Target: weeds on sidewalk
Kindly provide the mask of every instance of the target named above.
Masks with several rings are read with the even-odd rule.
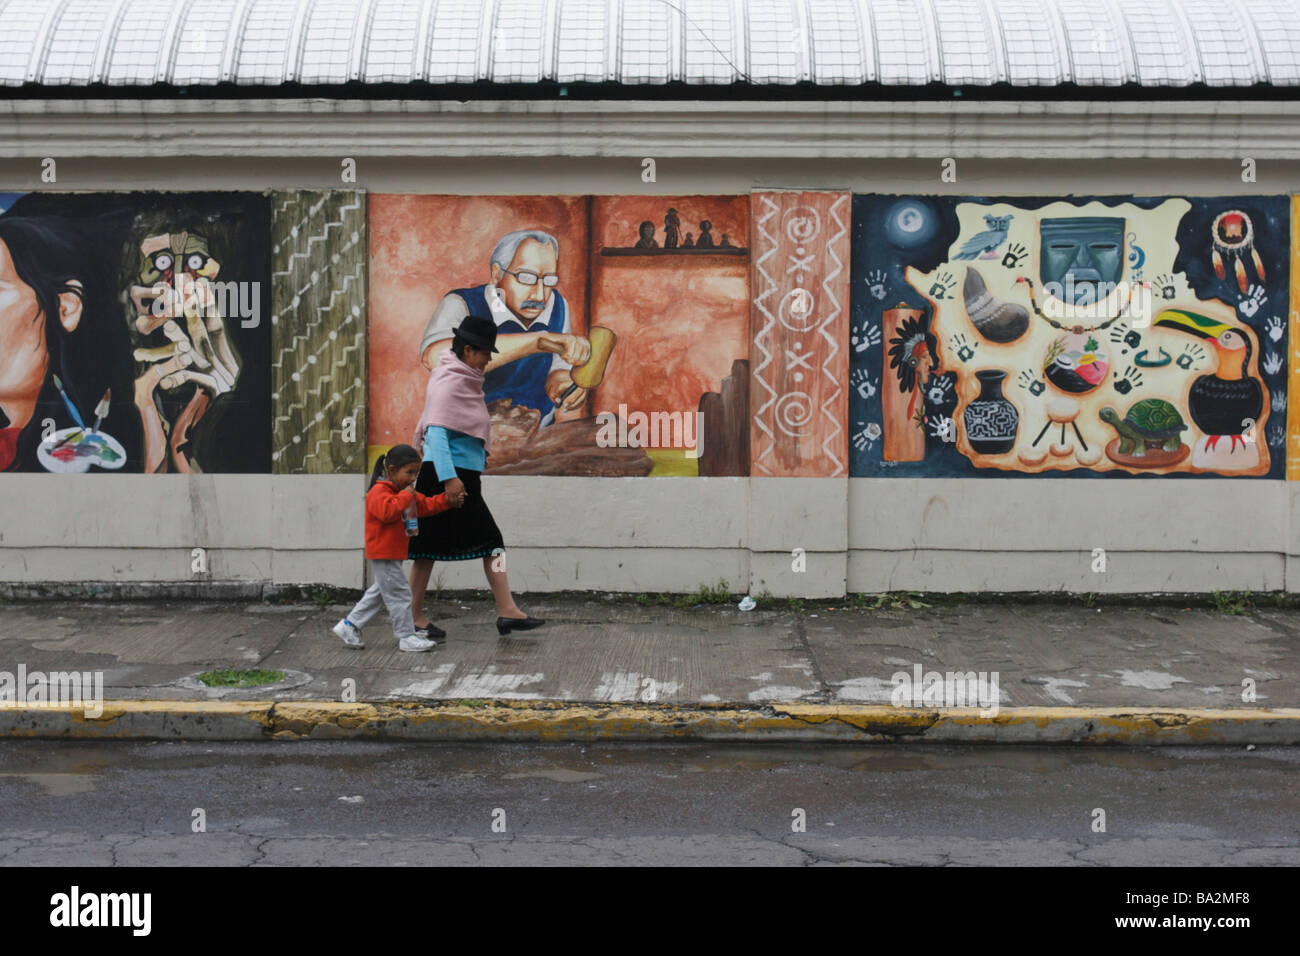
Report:
[[[860,593],[855,596],[853,606],[860,609],[879,610],[913,610],[932,606],[920,599],[925,595],[919,591],[901,592],[885,592],[877,595],[874,602],[869,602],[869,595]]]
[[[1224,592],[1214,591],[1212,597],[1216,611],[1233,615],[1245,615],[1255,608],[1252,600],[1250,591],[1235,592],[1231,591]]]
[[[661,593],[654,596],[653,603],[663,606],[669,606],[679,609],[685,609],[704,604],[731,604],[732,598],[727,580],[720,579],[715,586],[701,585],[697,592],[680,594]],[[647,606],[652,603],[651,597],[643,591],[634,598],[638,605]]]
[[[204,672],[197,675],[197,680],[210,687],[244,687],[259,686],[275,683],[285,678],[285,672],[276,670],[239,670],[225,669]]]

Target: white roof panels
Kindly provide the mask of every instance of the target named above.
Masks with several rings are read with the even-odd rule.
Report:
[[[821,84],[945,85],[1109,86],[1135,82],[1145,87],[1291,85],[1300,84],[1300,0],[0,0],[0,85],[202,86],[226,82],[247,85],[431,82],[689,84]]]

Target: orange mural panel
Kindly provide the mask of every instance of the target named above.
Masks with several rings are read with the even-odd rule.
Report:
[[[752,302],[751,475],[833,477],[848,475],[846,434],[848,363],[847,352],[851,199],[847,192],[755,192],[751,198],[753,246],[751,272]]]
[[[592,412],[667,412],[696,413],[703,393],[718,392],[735,361],[748,358],[749,324],[747,244],[749,201],[748,196],[678,197],[625,196],[592,198],[592,324],[607,327],[617,335],[617,344],[592,404]],[[682,243],[698,241],[701,223],[707,223],[714,243],[727,242],[713,253],[701,250],[685,254]],[[668,229],[664,223],[671,209],[676,213],[678,251],[664,250]],[[635,250],[644,222],[654,247]]]
[[[513,230],[540,229],[554,236],[559,244],[557,289],[568,303],[573,333],[584,334],[588,326],[587,259],[588,233],[588,196],[455,196],[372,194],[369,198],[370,244],[369,282],[370,402],[369,443],[380,446],[409,441],[422,408],[428,373],[420,361],[419,346],[427,323],[441,299],[451,290],[482,285],[490,280],[489,257],[499,238]]]

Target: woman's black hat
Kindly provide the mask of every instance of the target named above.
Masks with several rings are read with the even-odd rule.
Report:
[[[459,327],[452,332],[454,336],[473,346],[495,353],[500,351],[494,346],[497,335],[497,325],[493,319],[485,317],[471,315],[464,318]]]

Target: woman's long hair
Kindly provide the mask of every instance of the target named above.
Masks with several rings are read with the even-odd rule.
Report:
[[[387,476],[388,468],[399,468],[422,460],[420,455],[412,446],[405,444],[396,444],[385,453],[381,454],[376,461],[368,488]]]
[[[123,446],[128,458],[127,470],[139,470],[141,429],[133,404],[133,369],[129,336],[119,320],[108,266],[113,257],[99,239],[105,232],[104,223],[84,223],[62,217],[13,215],[13,210],[0,217],[0,235],[19,279],[33,291],[39,309],[37,321],[44,321],[44,337],[48,360],[46,378],[39,393],[32,418],[19,435],[15,470],[42,470],[36,455],[46,418],[67,425],[74,424],[52,378],[57,374],[70,401],[74,403],[87,425],[93,421],[93,410],[111,387],[112,401],[106,428]],[[82,315],[75,329],[67,331],[60,320],[60,295],[74,294],[82,301]]]

